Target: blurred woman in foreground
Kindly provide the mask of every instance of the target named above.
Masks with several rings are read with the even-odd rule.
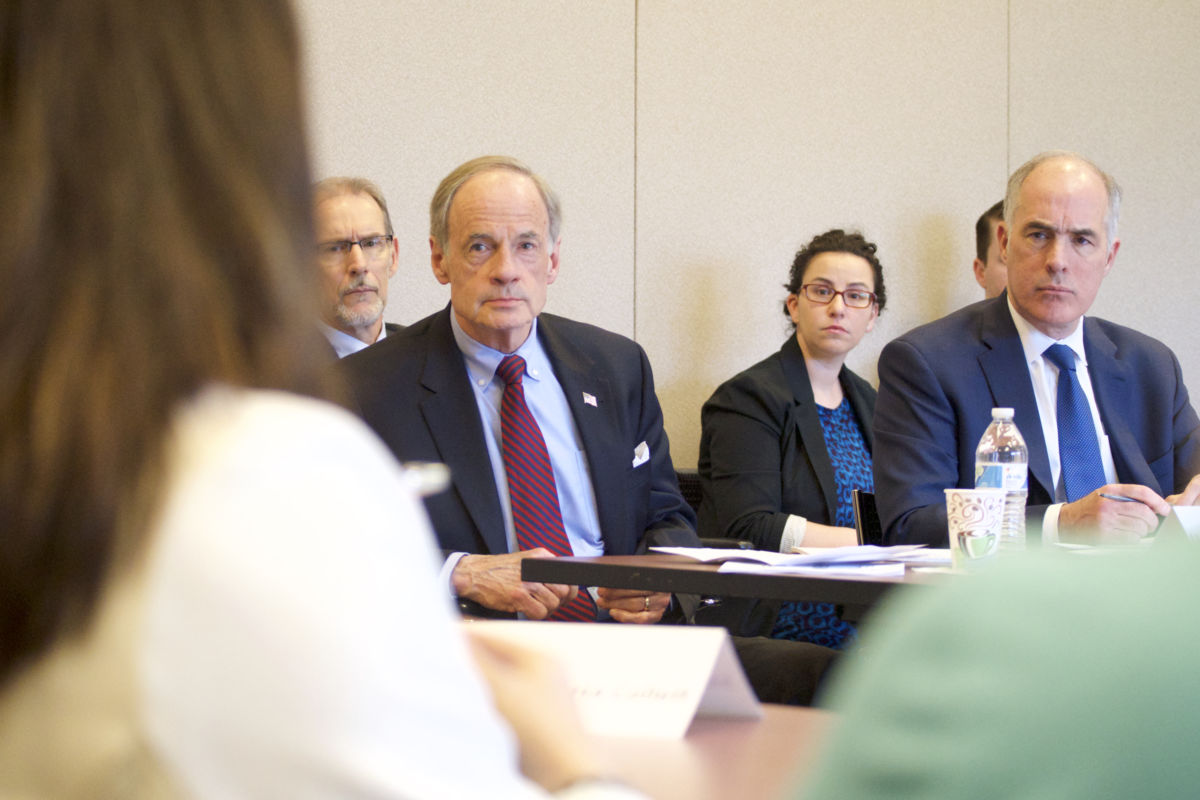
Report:
[[[784,310],[795,330],[779,351],[722,384],[703,407],[699,469],[704,495],[699,517],[701,536],[750,540],[759,549],[790,553],[795,548],[855,545],[852,490],[873,491],[871,452],[875,389],[843,364],[848,354],[873,327],[887,300],[876,246],[859,234],[836,229],[817,235],[797,253],[791,267]],[[837,616],[832,603],[762,604],[756,607],[757,618],[746,631],[841,648],[854,638],[853,628]]]
[[[423,512],[394,460],[355,417],[301,394],[322,395],[322,346],[315,338],[310,192],[294,26],[286,0],[9,0],[0,9],[0,444],[0,797],[397,797],[530,796],[541,792],[517,773],[515,742],[494,711],[456,628],[449,598],[436,583],[436,556]],[[514,720],[524,735],[522,758],[529,773],[554,789],[593,773],[569,716],[553,708]],[[512,654],[489,651],[518,684],[528,672]],[[544,735],[551,719],[563,736]]]

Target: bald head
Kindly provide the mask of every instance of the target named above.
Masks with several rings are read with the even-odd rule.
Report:
[[[1114,181],[1087,159],[1071,154],[1054,153],[1027,163],[1010,178],[1005,207],[1005,220],[998,232],[1003,255],[1007,263],[1009,297],[1018,313],[1043,333],[1058,341],[1075,331],[1079,320],[1093,303],[1102,282],[1113,265],[1119,245],[1115,232],[1120,193]]]

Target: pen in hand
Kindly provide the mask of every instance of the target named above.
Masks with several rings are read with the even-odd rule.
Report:
[[[1104,492],[1100,492],[1099,497],[1121,502],[1144,502],[1131,497]],[[1155,528],[1149,535],[1152,536],[1157,533],[1158,529],[1166,518],[1162,515],[1155,512],[1158,518],[1158,524]]]

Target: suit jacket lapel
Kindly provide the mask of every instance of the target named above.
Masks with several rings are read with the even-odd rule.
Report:
[[[793,416],[803,444],[803,450],[813,467],[819,482],[830,524],[837,519],[837,499],[835,474],[822,429],[803,355],[796,338],[791,336],[781,350],[781,363],[788,386],[794,399]]]
[[[1120,418],[1133,412],[1139,405],[1133,391],[1133,383],[1128,369],[1117,356],[1115,344],[1098,325],[1085,318],[1084,343],[1088,365],[1088,372],[1103,426],[1108,437],[1118,481],[1158,487],[1158,483],[1129,425],[1121,423]],[[1174,487],[1159,487],[1169,493]]]
[[[627,488],[625,482],[627,468],[631,467],[633,459],[631,445],[620,436],[619,405],[607,377],[599,374],[592,359],[560,333],[552,315],[543,314],[538,317],[538,332],[569,406],[581,438],[586,455],[602,537],[607,549],[613,549],[613,544],[628,535],[626,521]],[[585,399],[585,393],[595,404]]]
[[[427,335],[431,337],[420,381],[427,392],[420,405],[422,415],[443,461],[451,467],[454,486],[491,554],[508,553],[506,530],[476,400],[467,375],[464,361],[453,337],[447,308],[431,326]]]
[[[1041,422],[1023,349],[1009,310],[1006,293],[992,303],[981,316],[980,338],[986,349],[980,353],[978,360],[992,395],[994,407],[1010,407],[1014,409],[1014,419],[1026,443],[1029,453],[1029,480],[1039,483],[1052,503],[1055,494]]]

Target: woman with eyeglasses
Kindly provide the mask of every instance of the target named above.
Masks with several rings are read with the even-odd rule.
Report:
[[[756,548],[787,553],[798,547],[829,547],[855,544],[852,490],[873,491],[871,427],[877,391],[843,364],[848,354],[873,327],[887,300],[877,248],[860,234],[834,229],[816,236],[797,253],[792,264],[784,309],[795,330],[779,351],[722,384],[703,406],[699,469],[704,495],[699,516],[701,536],[749,540]],[[841,649],[855,638],[854,627],[839,618],[832,603],[761,603],[756,605],[743,633],[799,640]]]

